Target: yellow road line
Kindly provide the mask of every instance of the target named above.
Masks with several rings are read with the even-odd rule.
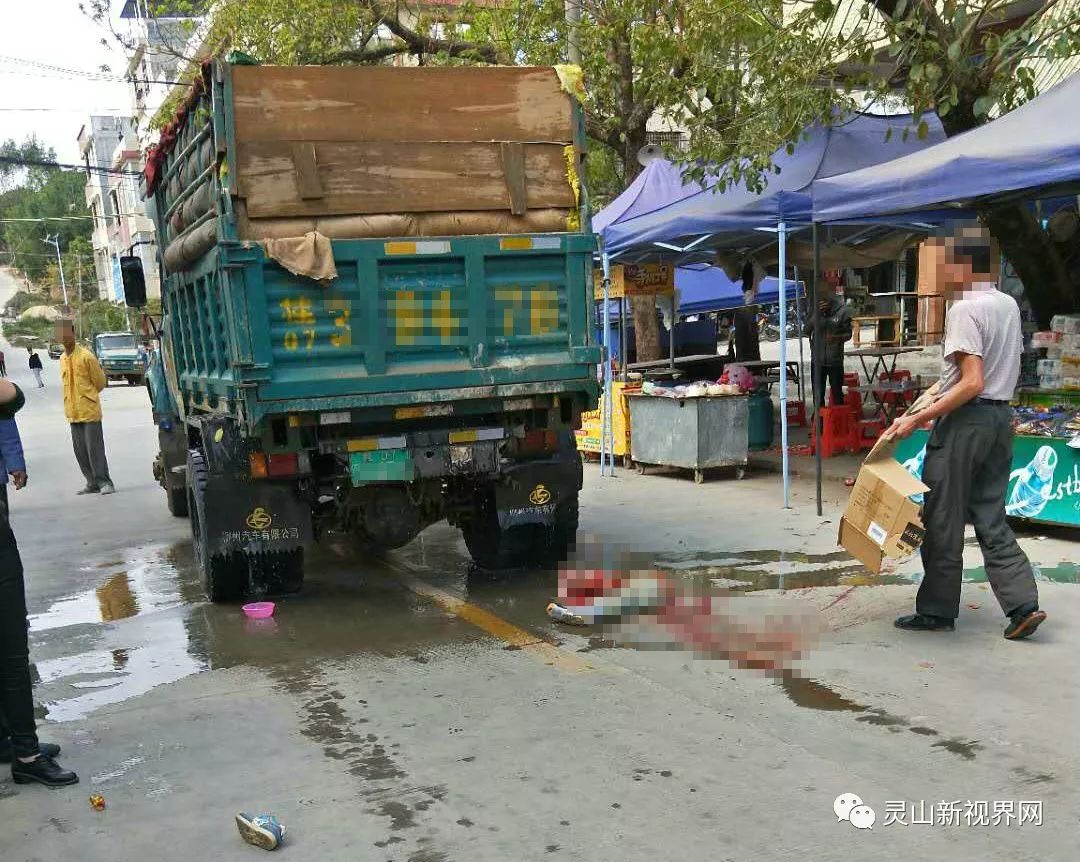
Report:
[[[516,626],[493,613],[457,597],[446,591],[431,585],[401,570],[399,563],[389,564],[398,579],[412,592],[430,600],[448,612],[486,632],[509,645],[531,654],[549,665],[568,671],[581,672],[595,670],[592,665],[575,654],[566,652],[527,631]]]

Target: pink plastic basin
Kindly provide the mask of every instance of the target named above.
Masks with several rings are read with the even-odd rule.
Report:
[[[242,608],[243,613],[250,619],[265,619],[273,616],[275,608],[275,602],[255,602],[253,603],[245,604]]]

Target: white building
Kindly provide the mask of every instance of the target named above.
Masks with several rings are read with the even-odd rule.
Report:
[[[99,297],[115,300],[123,295],[119,283],[114,278],[115,250],[112,245],[111,232],[119,210],[115,202],[109,175],[116,149],[133,130],[133,118],[126,116],[91,116],[79,131],[77,138],[82,158],[87,170],[86,201],[93,219],[92,241],[95,272]]]
[[[126,68],[126,75],[132,86],[132,114],[135,120],[139,143],[144,149],[156,140],[157,132],[150,129],[150,124],[174,89],[185,90],[187,85],[179,83],[182,79],[190,58],[198,57],[205,32],[198,21],[181,12],[170,12],[167,4],[156,0],[125,0],[118,17],[126,23],[129,37],[136,47]]]
[[[139,176],[143,167],[143,156],[133,128],[116,147],[111,158],[112,173],[108,175],[108,194],[114,215],[109,225],[109,240],[114,262],[121,255],[133,254],[142,260],[148,298],[160,297],[160,278],[157,256],[156,236],[154,226],[147,214],[147,204],[141,197]]]

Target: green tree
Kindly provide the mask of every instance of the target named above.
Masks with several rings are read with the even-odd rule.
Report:
[[[834,56],[833,36],[814,7],[791,9],[783,0],[580,0],[582,16],[578,34],[587,86],[587,131],[594,144],[586,178],[592,192],[603,201],[620,191],[640,170],[636,156],[646,141],[650,122],[657,116],[690,133],[692,154],[706,152],[717,161],[752,154],[746,165],[761,171],[768,166],[756,153],[769,154],[779,143],[793,136],[815,115],[826,115],[838,98],[834,90],[814,86],[823,62]],[[202,31],[207,54],[229,48],[243,50],[263,62],[285,64],[378,63],[400,54],[422,64],[459,63],[548,64],[566,62],[568,37],[564,0],[506,0],[445,5],[391,0],[217,0]],[[659,345],[654,311],[647,300],[634,304],[639,358],[655,358]],[[194,14],[206,5],[194,0],[168,0],[169,14]],[[108,9],[103,0],[90,4]]]
[[[55,151],[41,143],[34,135],[30,135],[21,144],[10,138],[0,144],[0,194],[25,184],[33,186],[41,184],[46,176],[54,169],[48,165],[56,161]]]
[[[31,281],[42,278],[50,261],[55,262],[54,251],[43,240],[48,236],[57,236],[62,254],[76,238],[89,242],[92,226],[85,200],[86,175],[82,172],[62,170],[55,164],[54,152],[45,149],[33,138],[28,138],[21,146],[9,141],[0,146],[0,185],[7,183],[12,186],[0,194],[0,249]]]
[[[1054,0],[1021,9],[1006,0],[946,0],[937,4],[899,0],[862,0],[866,19],[877,23],[887,47],[883,55],[869,39],[861,43],[850,81],[854,86],[865,85],[878,94],[899,90],[916,111],[936,110],[949,136],[970,130],[1034,97],[1053,66],[1080,53],[1080,4],[1072,0]],[[1015,205],[983,210],[982,218],[1023,281],[1033,309],[1044,324],[1057,311],[1080,311],[1080,252],[1074,238],[1062,241],[1043,227],[1029,207]]]

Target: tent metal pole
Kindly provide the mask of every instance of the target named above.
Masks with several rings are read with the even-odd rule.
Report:
[[[628,306],[624,296],[620,301],[619,329],[620,339],[619,364],[620,364],[620,378],[621,382],[625,383],[627,379],[627,339],[626,316],[628,312]]]
[[[612,391],[610,352],[610,309],[609,305],[610,281],[610,263],[608,255],[605,251],[602,255],[603,281],[603,315],[602,334],[603,350],[602,354],[603,364],[603,389],[601,417],[601,476],[607,475],[608,457],[610,453],[609,438]],[[610,474],[614,475],[613,457]]]
[[[822,354],[821,339],[821,324],[818,297],[818,279],[820,275],[820,244],[817,222],[813,226],[813,271],[811,276],[812,310],[812,324],[813,334],[811,354],[811,390],[813,402],[813,418],[815,434],[816,504],[818,517],[823,515],[822,498],[822,467],[821,438],[823,426],[817,401],[817,380],[821,372],[819,368],[820,359],[815,356]]]
[[[786,323],[787,289],[786,266],[786,223],[780,220],[778,228],[779,246],[780,314],[780,366],[779,370],[781,435],[784,509],[790,508],[790,487],[787,404],[787,346]]]
[[[803,341],[804,336],[803,331],[803,313],[802,304],[798,293],[799,279],[799,271],[798,266],[793,266],[793,275],[795,284],[796,322],[799,344],[799,374],[797,391],[800,399],[805,405],[805,392],[804,388],[805,372]]]
[[[675,371],[675,343],[676,311],[673,295],[672,300],[672,305],[671,328],[669,332],[669,359],[671,372]]]

